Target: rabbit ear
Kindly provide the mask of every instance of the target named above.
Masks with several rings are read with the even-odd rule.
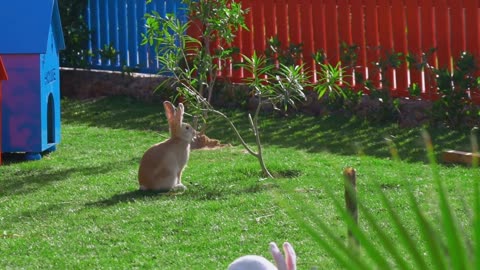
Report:
[[[276,244],[277,243],[271,242],[270,245],[270,251],[276,263],[278,270],[287,270],[287,265],[286,265],[284,257],[278,248]]]
[[[163,103],[166,115],[169,125],[171,127],[174,120],[175,116],[175,109],[174,105],[170,102],[168,101],[166,101]]]
[[[182,124],[183,120],[184,109],[184,105],[181,103],[179,103],[178,108],[178,110],[176,112],[175,118],[176,116],[176,122],[180,125]]]
[[[286,265],[288,270],[296,270],[296,255],[294,250],[291,244],[287,242],[286,241],[283,245],[283,248],[285,253],[286,261]]]

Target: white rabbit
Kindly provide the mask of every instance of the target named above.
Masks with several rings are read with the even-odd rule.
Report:
[[[167,191],[180,189],[185,191],[186,187],[181,182],[181,174],[189,158],[190,150],[190,145],[197,132],[188,124],[183,123],[184,106],[181,102],[176,109],[168,100],[163,103],[165,109],[166,115],[168,121],[170,133],[170,138],[163,142],[154,145],[145,152],[141,160],[138,173],[138,179],[141,190]]]
[[[255,255],[248,255],[238,258],[229,265],[228,270],[292,270],[296,270],[296,255],[294,250],[291,244],[287,242],[283,243],[283,248],[285,252],[285,259],[284,257],[274,242],[270,242],[270,251],[275,261],[277,266],[276,266],[269,261],[263,257]]]

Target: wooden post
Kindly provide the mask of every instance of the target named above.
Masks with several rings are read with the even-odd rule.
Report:
[[[344,175],[345,199],[347,212],[351,216],[357,226],[358,224],[358,213],[356,185],[356,173],[355,169],[351,167],[345,168],[343,173]],[[350,225],[347,230],[349,245],[349,247],[356,250],[360,246],[358,241],[353,234]]]

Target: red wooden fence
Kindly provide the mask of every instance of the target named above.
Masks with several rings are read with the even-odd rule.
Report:
[[[233,45],[240,48],[241,53],[250,56],[255,52],[265,52],[267,38],[277,35],[282,44],[303,43],[303,62],[312,71],[316,70],[311,54],[319,50],[323,50],[331,64],[336,64],[340,59],[340,43],[354,44],[359,46],[356,72],[360,72],[367,78],[373,81],[375,85],[380,85],[380,78],[373,65],[384,52],[395,51],[404,55],[413,54],[418,56],[432,48],[437,49],[430,64],[436,67],[453,69],[453,59],[457,59],[463,51],[468,51],[478,59],[480,52],[480,24],[479,20],[480,0],[241,0],[242,6],[251,10],[245,18],[249,31],[240,31]],[[405,63],[386,74],[393,96],[408,96],[407,88],[414,83],[421,86],[423,98],[433,98],[435,91],[425,73],[409,67]],[[241,69],[227,69],[221,71],[220,75],[233,81],[240,81],[247,74]],[[350,81],[355,86],[355,79]]]

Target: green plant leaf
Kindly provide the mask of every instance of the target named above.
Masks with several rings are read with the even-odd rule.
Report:
[[[417,247],[416,244],[405,227],[401,218],[397,214],[390,202],[387,198],[384,193],[380,193],[384,207],[386,208],[389,214],[393,226],[397,232],[397,235],[401,243],[406,249],[409,253],[408,254],[412,256],[412,259],[419,269],[428,269],[427,265],[425,261]]]
[[[459,229],[449,204],[443,183],[441,182],[432,142],[429,134],[423,130],[422,134],[427,149],[427,153],[432,171],[433,176],[438,188],[439,198],[439,204],[441,216],[441,224],[445,235],[450,258],[451,267],[454,269],[468,269],[467,251],[461,236],[464,235]]]
[[[434,269],[440,269],[438,270],[446,269],[447,263],[445,259],[445,255],[442,251],[442,245],[441,240],[438,234],[434,229],[420,209],[416,200],[411,191],[409,191],[410,203],[412,209],[416,215],[420,233],[423,238],[427,250],[429,255],[428,257],[431,259],[432,266],[434,266]]]
[[[364,257],[358,255],[355,251],[348,248],[345,244],[345,242],[340,239],[329,229],[327,224],[316,216],[317,215],[308,205],[304,204],[300,198],[294,194],[290,194],[296,199],[298,210],[293,205],[288,203],[278,195],[275,196],[279,205],[291,216],[299,223],[300,227],[306,231],[315,241],[323,247],[328,254],[335,258],[335,259],[340,265],[346,269],[356,269],[360,270],[365,269],[369,269],[368,264],[364,259]],[[314,223],[316,227],[314,227],[305,220],[305,217],[309,217]],[[319,233],[319,229],[326,235],[323,236]]]
[[[338,199],[334,197],[332,193],[327,189],[327,193],[332,200],[336,209],[341,215],[342,219],[346,222],[348,227],[352,231],[353,235],[357,238],[361,245],[369,256],[376,264],[379,269],[390,269],[390,266],[388,262],[385,258],[375,246],[372,241],[370,241],[368,237],[359,227],[354,221],[353,219],[347,212]]]
[[[363,211],[361,212],[368,223],[376,233],[379,237],[380,242],[383,246],[384,250],[388,252],[392,257],[396,264],[400,269],[411,269],[411,267],[407,264],[406,260],[402,256],[396,245],[389,237],[384,231],[378,223],[377,220],[366,207],[364,207],[362,203],[359,203],[359,208]]]
[[[475,259],[473,261],[476,266],[480,265],[480,184],[478,180],[478,178],[475,184],[474,205],[474,234],[473,232],[474,238],[474,257]]]
[[[436,179],[439,191],[440,202],[440,208],[442,219],[442,226],[445,232],[451,262],[453,269],[467,269],[468,264],[467,253],[463,240],[461,236],[464,235],[459,229],[448,201],[444,186],[439,179]]]

